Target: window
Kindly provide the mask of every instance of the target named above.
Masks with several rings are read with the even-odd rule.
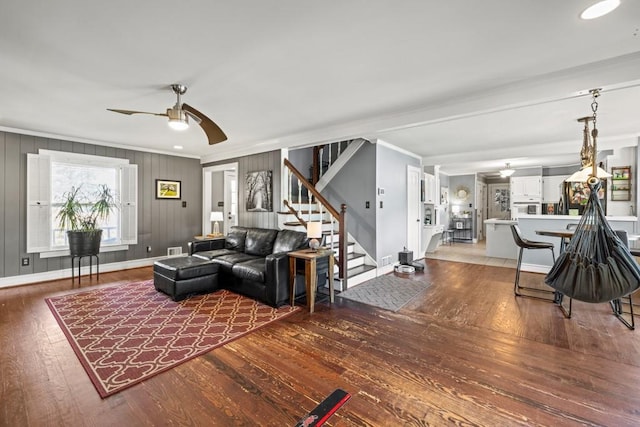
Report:
[[[111,214],[108,220],[99,225],[103,229],[102,244],[102,251],[126,249],[128,244],[137,244],[137,165],[129,165],[129,160],[45,150],[40,150],[38,154],[28,154],[27,171],[27,252],[40,252],[42,257],[61,256],[68,253],[68,246],[64,230],[59,229],[56,217],[61,205],[63,194],[80,185],[82,193],[90,197],[101,184],[107,185],[116,196],[117,208]],[[89,198],[86,203],[93,203]]]

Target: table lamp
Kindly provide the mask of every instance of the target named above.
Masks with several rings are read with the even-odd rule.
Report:
[[[213,225],[213,230],[212,234],[216,235],[220,234],[218,221],[222,221],[224,220],[222,211],[212,211],[210,215],[210,221],[215,223]]]
[[[317,239],[322,237],[322,222],[307,222],[307,236],[310,240],[309,242],[309,246],[313,251],[317,251],[320,245],[320,243]]]

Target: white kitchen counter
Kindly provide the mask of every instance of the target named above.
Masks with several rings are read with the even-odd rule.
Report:
[[[536,241],[545,241],[555,244],[554,252],[557,258],[559,254],[560,242],[560,238],[540,235],[536,234],[536,230],[562,230],[566,229],[567,224],[573,223],[577,224],[580,220],[582,216],[558,215],[523,215],[518,218],[518,224],[524,238]],[[522,270],[547,273],[553,264],[550,251],[530,250],[525,250],[523,256],[523,261]],[[637,234],[637,228],[638,218],[634,216],[606,216],[607,220],[612,229],[617,230],[625,230],[628,234],[633,235]],[[637,241],[630,239],[630,247],[636,247]]]
[[[486,256],[493,257],[515,259],[517,258],[518,249],[513,238],[510,225],[519,223],[515,220],[508,220],[494,218],[483,221],[486,227]]]

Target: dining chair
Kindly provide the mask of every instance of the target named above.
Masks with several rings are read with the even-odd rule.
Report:
[[[549,242],[537,241],[529,240],[523,237],[518,225],[511,225],[511,229],[515,243],[520,249],[519,249],[514,287],[514,294],[517,296],[523,296],[548,300],[548,298],[544,298],[534,295],[526,295],[521,293],[522,289],[540,292],[555,294],[555,291],[551,290],[529,287],[520,286],[519,284],[523,253],[525,249],[529,250],[542,249],[549,249],[551,252],[554,265],[555,263],[554,244]],[[555,302],[555,297],[553,301]]]
[[[564,237],[561,239],[560,252],[560,253],[564,252],[571,239],[572,238],[568,238]],[[570,223],[566,225],[566,230],[574,230],[577,228],[578,224],[576,223]]]

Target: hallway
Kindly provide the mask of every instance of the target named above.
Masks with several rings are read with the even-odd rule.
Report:
[[[486,256],[486,239],[476,243],[462,243],[456,242],[450,245],[439,245],[433,253],[427,253],[425,258],[439,260],[453,261],[474,264],[493,266],[499,267],[516,268],[516,259],[495,258]]]

